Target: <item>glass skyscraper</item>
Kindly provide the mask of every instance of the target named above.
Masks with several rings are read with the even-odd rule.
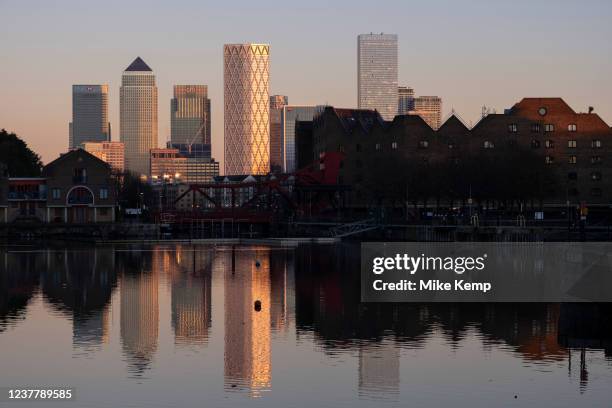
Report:
[[[271,172],[281,172],[283,167],[282,162],[282,145],[281,147],[282,140],[281,123],[282,107],[288,104],[288,97],[283,95],[272,95],[270,98],[270,160]]]
[[[270,169],[269,77],[269,55],[270,47],[266,44],[225,44],[224,49],[224,131],[225,175],[254,174],[267,174]]]
[[[362,34],[358,36],[357,64],[358,68],[358,108],[363,109],[376,109],[385,120],[393,120],[398,111],[398,38],[396,34]]]
[[[280,154],[281,158],[282,172],[287,173],[297,171],[296,130],[295,132],[296,121],[312,121],[316,114],[323,111],[324,106],[295,106],[287,105],[282,108],[281,121],[281,139],[280,144],[281,150]]]
[[[150,149],[158,147],[158,94],[154,75],[151,68],[138,56],[123,73],[120,91],[120,137],[125,147],[125,168],[138,176],[149,175],[149,161]]]
[[[211,137],[210,100],[208,97],[208,90],[206,85],[174,85],[174,96],[171,102],[171,142],[179,144],[205,144],[210,145]]]
[[[110,124],[108,120],[108,85],[72,85],[72,121],[69,125],[69,148],[76,148],[80,147],[82,143],[89,141],[96,142],[104,142],[110,140]]]

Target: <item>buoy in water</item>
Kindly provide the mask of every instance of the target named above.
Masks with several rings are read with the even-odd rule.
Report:
[[[256,300],[254,303],[254,310],[258,312],[261,311],[261,302],[260,300]]]

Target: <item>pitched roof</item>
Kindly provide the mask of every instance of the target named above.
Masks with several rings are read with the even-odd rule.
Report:
[[[127,71],[152,71],[152,69],[139,57],[138,57],[124,70]]]

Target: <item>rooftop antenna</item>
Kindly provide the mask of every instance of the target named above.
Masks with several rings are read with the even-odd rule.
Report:
[[[593,106],[589,106],[588,108],[588,112],[589,114],[593,113],[594,109],[594,108]]]

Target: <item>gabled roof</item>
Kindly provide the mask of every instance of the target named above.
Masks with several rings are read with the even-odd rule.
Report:
[[[454,113],[452,113],[440,127],[437,131],[439,132],[447,129],[460,128],[463,130],[469,131],[468,127],[458,115]]]
[[[124,70],[127,71],[147,71],[151,72],[153,70],[139,57],[138,57]]]
[[[106,162],[102,160],[94,155],[81,148],[70,150],[69,152],[62,154],[56,159],[52,161],[44,166],[42,171],[43,175],[47,174],[47,171],[61,162],[70,157],[75,156],[88,157],[86,158],[91,159],[95,162],[97,162],[110,169],[110,165]]]

